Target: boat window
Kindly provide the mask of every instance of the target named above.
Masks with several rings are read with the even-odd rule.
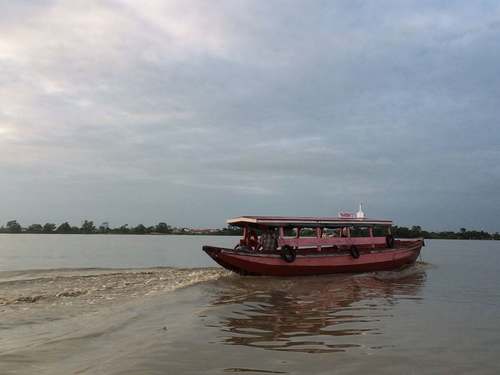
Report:
[[[300,231],[300,237],[316,237],[316,228],[309,228],[305,227],[307,228],[301,228]]]
[[[351,236],[354,237],[370,237],[370,232],[368,227],[352,227],[351,230]]]
[[[323,235],[323,237],[340,237],[341,229],[339,228],[324,228]]]
[[[376,237],[382,237],[386,235],[387,233],[387,227],[381,226],[374,226],[373,231],[373,235]]]

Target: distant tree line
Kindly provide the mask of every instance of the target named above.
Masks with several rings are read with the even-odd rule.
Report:
[[[88,220],[84,220],[80,227],[70,225],[67,221],[57,225],[55,223],[35,224],[24,227],[16,220],[12,220],[7,222],[5,226],[0,227],[0,233],[18,233],[55,234],[187,234],[194,235],[199,234],[208,235],[240,235],[242,231],[239,227],[230,226],[226,228],[218,229],[195,230],[188,228],[180,228],[172,227],[165,222],[161,222],[152,226],[146,226],[142,224],[135,226],[130,226],[126,224],[113,228],[109,227],[109,223],[105,222],[98,226],[95,225],[93,221]]]
[[[161,222],[152,226],[146,226],[142,224],[135,226],[130,226],[126,224],[113,228],[112,229],[106,221],[97,227],[92,220],[84,220],[80,227],[73,226],[66,222],[57,225],[53,223],[38,224],[34,224],[24,227],[16,220],[12,220],[7,222],[5,226],[0,227],[0,233],[33,233],[48,234],[52,233],[65,234],[175,234],[198,235],[242,235],[242,229],[231,225],[225,228],[219,229],[202,229],[182,228],[172,227],[165,222]],[[500,240],[500,233],[496,232],[492,234],[485,231],[469,230],[462,228],[457,232],[449,231],[436,232],[423,230],[420,226],[412,226],[411,228],[400,226],[392,226],[392,232],[396,238],[416,238],[421,237],[429,239],[452,239],[475,240]],[[314,235],[313,230],[309,235]],[[307,233],[301,234],[307,236]],[[382,235],[378,233],[375,235]]]
[[[465,228],[460,228],[459,232],[447,231],[435,232],[422,230],[421,226],[412,226],[411,228],[396,226],[392,226],[392,232],[396,238],[414,238],[421,237],[429,239],[452,239],[475,240],[500,240],[500,232],[490,233],[485,231],[469,230]]]

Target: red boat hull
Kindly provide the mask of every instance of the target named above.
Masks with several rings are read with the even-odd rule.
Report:
[[[332,254],[298,254],[294,262],[288,263],[278,254],[248,253],[242,253],[229,249],[207,246],[203,246],[203,250],[215,261],[225,268],[240,274],[249,275],[284,276],[298,276],[340,273],[350,273],[367,272],[398,269],[413,264],[419,256],[424,240],[414,240],[412,241],[398,241],[395,248],[380,249],[362,252],[360,257],[356,259],[349,254],[342,253]]]

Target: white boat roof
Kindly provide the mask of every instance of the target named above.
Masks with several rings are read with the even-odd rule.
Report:
[[[350,218],[328,217],[296,217],[274,216],[242,216],[227,220],[228,225],[243,226],[249,224],[268,226],[301,226],[305,227],[310,226],[332,226],[355,225],[392,225],[392,220],[388,220],[365,218]]]

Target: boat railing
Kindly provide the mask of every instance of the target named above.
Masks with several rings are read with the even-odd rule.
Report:
[[[315,246],[341,246],[364,245],[386,245],[386,237],[330,237],[322,238],[312,237],[290,238],[278,238],[278,246],[281,247],[286,245],[294,247]]]

